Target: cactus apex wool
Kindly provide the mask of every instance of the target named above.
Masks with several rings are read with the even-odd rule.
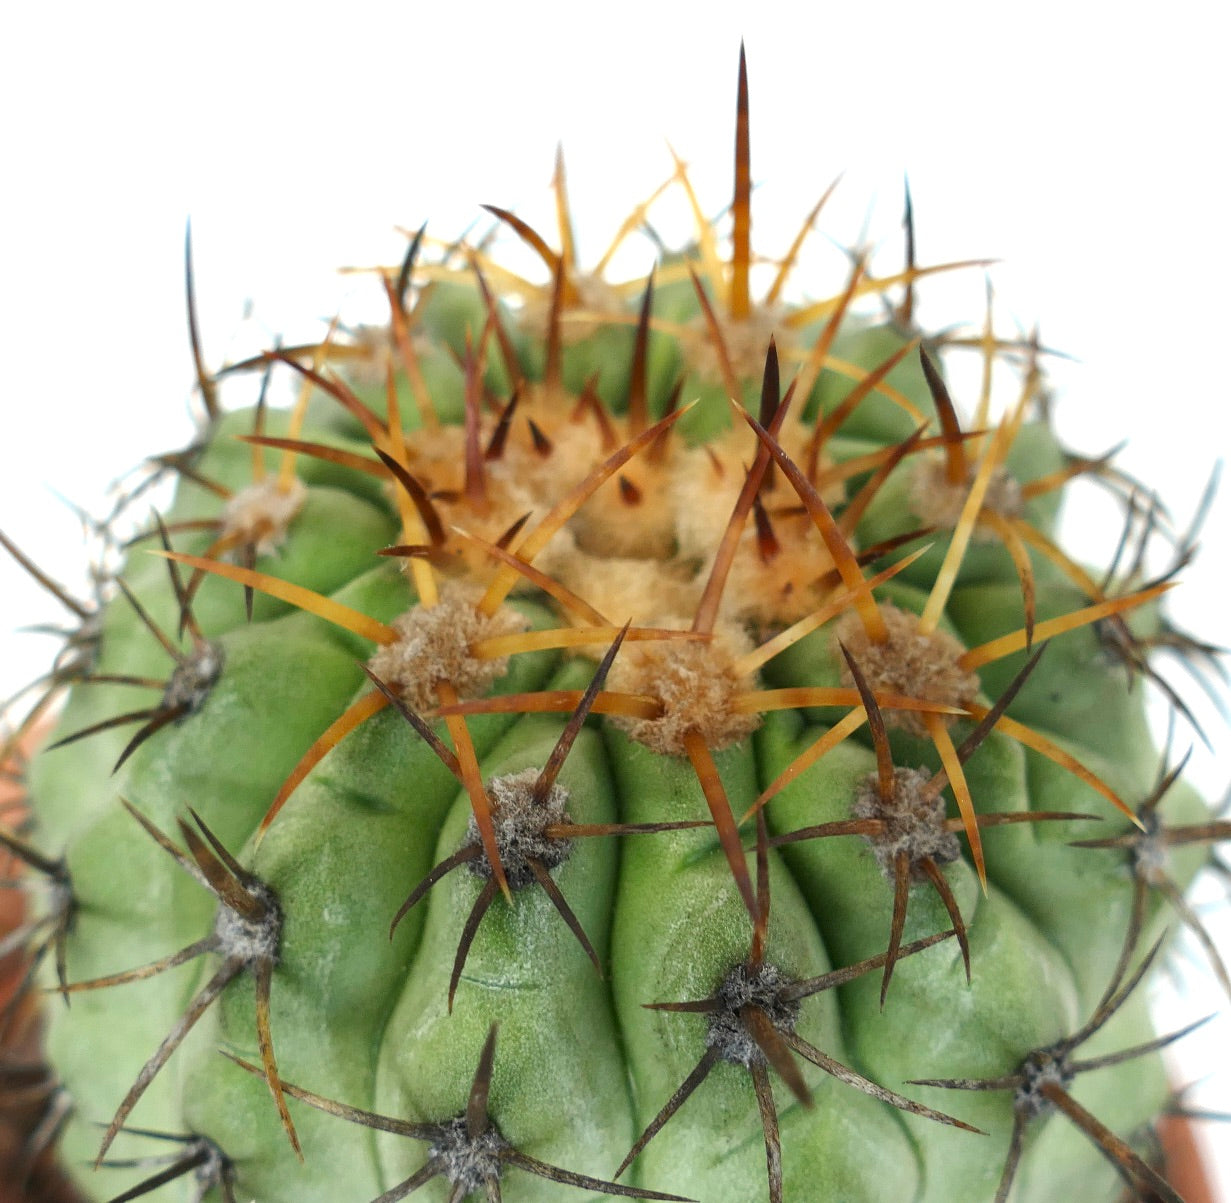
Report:
[[[224,409],[194,333],[203,420],[190,447],[151,459],[151,477],[177,480],[169,508],[146,517],[133,489],[122,564],[83,602],[41,577],[74,617],[63,653],[14,723],[12,744],[58,706],[54,738],[29,767],[30,829],[0,831],[36,895],[34,917],[3,950],[26,955],[30,973],[3,1023],[25,1024],[39,992],[46,1021],[45,1127],[88,1198],[272,1203],[578,1199],[603,1195],[712,1203],[925,1200],[1178,1198],[1152,1164],[1146,1132],[1167,1098],[1152,1031],[1141,986],[1173,916],[1204,932],[1182,891],[1231,826],[1211,813],[1149,736],[1141,679],[1166,685],[1151,660],[1162,645],[1199,660],[1214,653],[1167,624],[1164,597],[1193,546],[1178,536],[1172,572],[1142,580],[1142,493],[1109,464],[1062,448],[1049,425],[1043,348],[1036,339],[920,329],[914,297],[930,275],[970,264],[918,265],[908,201],[905,265],[878,277],[861,251],[838,282],[793,280],[814,210],[780,258],[753,252],[748,81],[741,53],[730,227],[707,220],[681,162],[671,181],[697,219],[693,243],[661,255],[649,279],[616,282],[577,264],[562,164],[557,170],[558,246],[506,208],[488,211],[539,259],[546,283],[516,275],[485,247],[412,236],[402,264],[376,273],[389,323],[270,351],[224,369],[227,376],[292,374],[302,385],[291,409]],[[1125,539],[1106,564],[1081,565],[1055,540],[1058,507],[1075,478],[1098,480],[1125,503]],[[945,356],[974,349],[988,381],[965,421],[948,390]],[[1015,375],[1017,399],[993,414],[990,380]]]

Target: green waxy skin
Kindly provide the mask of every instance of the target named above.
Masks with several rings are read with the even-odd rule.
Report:
[[[1073,914],[1056,905],[1056,893],[1069,902],[1072,865],[1041,880],[1036,856],[1034,876],[1022,881],[997,871],[1007,859],[998,842],[1016,833],[1010,828],[987,835],[990,895],[981,898],[974,871],[962,860],[945,871],[971,930],[972,987],[961,988],[962,968],[955,947],[905,961],[895,972],[884,1012],[878,1007],[879,975],[869,975],[843,988],[842,1003],[856,1051],[877,1081],[891,1081],[911,1077],[993,1077],[1001,1072],[1016,1050],[1049,1044],[1077,1026],[1096,1003],[1119,951],[1115,935],[1124,930],[1128,914],[1118,907],[1106,918],[1108,962],[1091,967],[1063,956],[1064,946],[1074,947]],[[889,931],[893,890],[861,837],[789,845],[785,858],[804,885],[814,913],[826,916],[836,962],[848,964],[880,951]],[[844,799],[876,768],[871,751],[848,742],[827,755],[809,789],[787,788],[771,807],[772,829],[784,832],[846,816]],[[959,1132],[920,1132],[918,1119],[906,1121],[938,1151],[923,1198],[988,1198],[994,1193],[1000,1170],[994,1156]],[[972,759],[969,780],[977,796],[997,798],[997,810],[1025,809],[1027,798],[1020,750],[1003,740]],[[1012,1120],[1008,1094],[963,1095],[959,1102],[948,1092],[924,1088],[918,1097],[934,1106],[948,1109],[989,1132],[999,1148],[1007,1142]],[[946,925],[945,911],[931,887],[914,886],[903,940],[918,938]],[[760,743],[770,767],[789,761],[792,747],[802,736],[781,722],[766,730]],[[1063,1172],[1051,1152],[1039,1152],[1025,1160],[1043,1182],[1059,1183]],[[1127,1044],[1142,1031],[1140,1017],[1109,1039]],[[1051,927],[1034,926],[1030,916],[1050,908]],[[1080,911],[1083,924],[1100,921],[1097,905]],[[920,1070],[924,1060],[937,1069]]]
[[[691,655],[737,658],[791,625],[792,585],[740,628],[726,615],[749,613],[732,583],[713,624],[700,616],[716,548],[635,556],[603,551],[601,522],[587,527],[586,557],[575,553],[573,520],[533,565],[561,587],[520,578],[506,602],[533,632],[601,625],[584,649],[520,647],[483,696],[526,695],[503,711],[424,719],[448,751],[442,758],[392,706],[365,720],[314,766],[267,829],[257,833],[280,787],[327,728],[370,691],[371,624],[391,624],[449,577],[466,577],[477,599],[499,570],[454,528],[495,539],[528,512],[522,538],[589,471],[638,433],[628,390],[641,369],[650,421],[666,412],[675,385],[695,409],[583,510],[638,531],[666,506],[726,511],[758,449],[695,350],[705,326],[693,285],[674,256],[660,265],[643,365],[634,353],[640,290],[627,288],[619,313],[565,315],[556,389],[543,334],[520,321],[552,292],[493,303],[516,363],[498,352],[481,290],[463,273],[421,289],[409,310],[421,370],[448,443],[423,416],[406,370],[396,372],[406,462],[440,519],[437,535],[375,456],[363,421],[318,389],[300,426],[283,412],[263,416],[262,433],[336,448],[344,462],[300,452],[294,468],[307,493],[275,549],[256,555],[251,622],[241,582],[209,571],[199,580],[191,615],[223,666],[192,712],[153,734],[112,774],[139,721],[42,753],[29,774],[39,848],[66,858],[76,909],[66,951],[69,982],[81,983],[159,961],[211,933],[219,902],[126,812],[122,799],[183,850],[189,808],[277,901],[281,922],[268,1019],[281,1081],[338,1104],[411,1123],[441,1123],[465,1112],[483,1041],[499,1025],[487,1113],[508,1146],[563,1170],[606,1181],[707,1052],[709,1015],[646,1006],[709,999],[764,939],[763,962],[795,981],[885,955],[893,925],[895,885],[864,834],[800,840],[767,851],[769,911],[753,921],[711,816],[741,815],[850,705],[763,706],[755,690],[839,688],[847,678],[836,632],[851,611],[801,637],[727,692],[723,722],[745,704],[759,711],[747,729],[703,736],[725,799],[717,806],[696,758],[632,739],[623,711],[659,698],[659,675],[612,683],[647,647],[673,670]],[[902,1111],[798,1058],[811,1107],[770,1070],[780,1140],[782,1203],[976,1203],[996,1197],[1014,1124],[1013,1091],[958,1091],[911,1080],[997,1079],[1082,1027],[1111,986],[1131,921],[1134,863],[1126,850],[1073,847],[1131,830],[1099,790],[997,729],[964,762],[978,816],[1064,811],[1094,817],[984,826],[985,891],[963,832],[960,856],[938,866],[969,936],[971,981],[954,938],[899,959],[882,1008],[880,967],[804,999],[790,1031],[869,1082],[982,1129],[980,1135]],[[369,1203],[411,1177],[435,1155],[427,1145],[287,1099],[305,1160],[296,1159],[267,1084],[222,1055],[260,1065],[255,975],[243,970],[186,1036],[126,1119],[129,1127],[208,1137],[235,1169],[235,1199],[274,1203]],[[100,1133],[153,1053],[221,963],[217,951],[140,980],[48,1001],[47,1055],[75,1104],[60,1149],[86,1198],[102,1203],[134,1188],[149,1141],[123,1130],[96,1171]],[[595,951],[601,975],[539,881],[497,895],[474,930],[450,1012],[447,996],[461,939],[487,878],[460,864],[389,928],[411,891],[470,838],[473,752],[481,783],[545,766],[618,626],[691,626],[702,643],[625,639],[608,682],[558,769],[571,824],[694,823],[691,829],[578,837],[550,875]],[[1056,637],[1008,709],[1137,809],[1160,773],[1143,703],[1097,626]],[[776,1198],[750,1069],[722,1058],[619,1178],[623,1186],[718,1203]],[[253,482],[250,409],[214,421],[165,515],[175,553],[207,556],[220,537],[221,497]],[[1018,565],[985,523],[965,552],[937,628],[970,649],[1023,627],[1026,612]],[[877,748],[866,724],[767,801],[770,836],[849,819],[878,780]],[[1031,1121],[1011,1201],[1115,1200],[1122,1179],[1064,1116]],[[796,398],[781,439],[796,462],[812,424],[918,332],[859,313],[845,319],[809,396]],[[851,414],[824,447],[821,468],[890,450],[936,408],[913,352]],[[773,571],[776,554],[804,561],[794,579],[825,594],[840,578],[780,468],[759,495],[780,547],[745,531],[730,582]],[[1135,1141],[1164,1104],[1161,1064],[1155,1054],[1078,1076],[1071,1094],[1116,1133]],[[173,658],[123,596],[105,607],[94,672],[167,679]],[[856,554],[919,530],[915,456],[904,458],[849,532]],[[195,640],[179,633],[181,605],[156,536],[136,544],[121,575],[152,621],[185,656]],[[867,559],[865,578],[927,542],[933,546],[875,597],[922,615],[953,535],[940,527]],[[157,690],[83,680],[68,695],[56,739],[159,701]],[[1004,458],[1018,485],[1054,474],[1067,461],[1046,422],[1028,417]],[[1031,554],[1038,625],[1097,600],[1037,547]],[[341,363],[372,422],[390,424],[380,330]],[[1095,1058],[1151,1040],[1142,989],[1073,1056]],[[903,945],[946,931],[953,920],[933,882],[919,879],[908,889]],[[604,1196],[507,1167],[499,1183],[504,1203],[561,1203]],[[936,746],[891,724],[886,746],[897,769],[939,770]],[[978,669],[978,704],[995,704],[1026,661],[1021,651]],[[1160,869],[1182,890],[1208,858],[1204,842],[1166,849]],[[782,389],[825,327],[783,324]],[[1028,500],[1019,517],[1043,540],[1054,539],[1063,489]],[[228,1203],[217,1183],[200,1193],[190,1174],[148,1192],[159,1203]],[[1206,822],[1206,804],[1179,782],[1158,809],[1170,825]],[[468,415],[478,430],[469,464],[433,465]],[[592,380],[610,429],[587,450],[581,392]],[[1131,967],[1168,923],[1162,898],[1151,891]],[[838,519],[871,473],[819,488]],[[501,452],[490,441],[516,383],[522,409]],[[527,432],[527,416],[586,463],[563,462]],[[467,363],[486,336],[482,397],[467,397]],[[761,377],[745,371],[738,384],[749,412],[760,414]],[[436,1176],[414,1198],[458,1203],[447,1176]],[[758,879],[754,822],[738,829],[750,880]],[[958,746],[976,726],[969,712],[944,721]],[[698,733],[708,721],[695,695],[682,707]],[[382,548],[411,543],[416,560],[377,557]],[[287,582],[342,607],[296,597],[269,582]],[[1146,631],[1158,616],[1145,608],[1124,621]],[[990,440],[963,443],[972,467]]]
[[[626,855],[617,920],[615,956],[631,968],[616,981],[617,1002],[627,1035],[640,1124],[647,1124],[704,1053],[704,1016],[645,1011],[641,1003],[707,998],[729,970],[747,957],[750,934],[747,913],[730,890],[717,888],[730,873],[710,833],[703,831],[635,843]],[[920,1172],[902,1125],[892,1113],[815,1070],[805,1074],[816,1097],[811,1113],[782,1099],[783,1141],[803,1154],[788,1160],[785,1189],[805,1198],[807,1191],[869,1201],[891,1191],[895,1197],[914,1197]],[[755,1198],[764,1187],[765,1157],[755,1120],[756,1105],[748,1072],[722,1063],[641,1155],[648,1182],[687,1181],[699,1198]],[[619,782],[636,821],[651,815],[695,816],[702,805],[696,781],[685,764],[664,765],[617,735],[613,740]],[[832,967],[813,915],[775,856],[771,879],[773,906],[767,960],[797,978],[815,977]],[[840,1015],[831,993],[805,1001],[797,1032],[840,1060],[847,1056]],[[721,764],[737,812],[755,797],[756,764],[748,749],[733,749]],[[663,888],[670,888],[673,906],[662,907]]]
[[[385,1030],[377,1068],[376,1110],[426,1120],[447,1115],[468,1091],[474,1061],[453,1056],[459,1041],[477,1052],[492,1020],[500,1023],[499,1067],[493,1082],[492,1108],[505,1138],[530,1155],[600,1177],[608,1174],[635,1137],[626,1092],[617,1090],[593,1099],[586,1083],[621,1080],[624,1072],[608,989],[539,886],[517,890],[513,909],[497,900],[485,918],[469,954],[451,1016],[445,1011],[448,981],[462,920],[479,892],[481,881],[464,869],[434,887],[415,964]],[[605,964],[618,866],[601,838],[580,840],[554,877]],[[569,816],[578,823],[614,821],[615,801],[598,732],[585,731],[559,780],[570,793]],[[559,733],[558,723],[527,718],[498,748],[491,763],[494,776],[543,765]],[[422,1161],[422,1148],[404,1140],[382,1139],[381,1160],[388,1183],[408,1176]],[[468,800],[458,799],[442,826],[437,861],[459,845],[470,811]],[[505,1198],[569,1198],[565,1190],[523,1176],[510,1179]]]

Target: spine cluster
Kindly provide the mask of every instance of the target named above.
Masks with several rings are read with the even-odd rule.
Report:
[[[1157,1110],[1157,1070],[1142,1060],[1182,1033],[1151,1034],[1138,985],[1159,955],[1163,911],[1193,928],[1230,996],[1227,968],[1182,890],[1230,831],[1151,750],[1137,677],[1155,682],[1189,716],[1156,662],[1160,647],[1201,663],[1214,651],[1167,626],[1162,600],[1196,542],[1178,535],[1169,569],[1149,580],[1143,549],[1161,533],[1110,463],[1064,452],[1046,424],[1040,346],[981,333],[986,378],[1012,370],[1018,399],[993,416],[989,384],[963,424],[941,371],[948,342],[916,327],[914,295],[929,266],[876,278],[862,255],[832,298],[785,304],[800,238],[755,297],[746,73],[741,57],[730,254],[698,211],[697,246],[625,285],[590,275],[576,264],[562,167],[556,177],[561,249],[508,210],[490,212],[544,261],[546,286],[512,276],[480,246],[433,255],[421,229],[400,266],[376,273],[390,306],[387,327],[271,351],[225,374],[291,372],[303,388],[290,411],[223,411],[199,346],[203,436],[151,469],[179,479],[175,501],[128,540],[128,562],[91,603],[72,598],[2,536],[5,547],[70,609],[77,628],[4,744],[6,761],[67,696],[55,735],[29,777],[36,818],[13,812],[0,842],[34,888],[31,917],[0,945],[25,976],[0,1015],[4,1033],[26,1029],[49,992],[48,1065],[0,1062],[0,1098],[37,1103],[31,1162],[63,1140],[89,1197],[239,1200],[448,1198],[539,1199],[588,1193],[652,1199],[1042,1199],[1127,1185],[1138,1199],[1179,1199],[1133,1130]],[[1127,499],[1123,546],[1102,571],[1075,562],[1054,539],[1060,495],[1085,476]]]

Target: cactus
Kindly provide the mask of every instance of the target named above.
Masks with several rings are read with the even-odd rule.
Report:
[[[1213,654],[1169,627],[1161,607],[1193,539],[1177,536],[1173,570],[1145,582],[1135,548],[1157,534],[1141,497],[1107,462],[1066,452],[1048,426],[1042,346],[977,333],[986,375],[1018,373],[1019,396],[997,419],[986,391],[963,423],[942,369],[962,340],[916,327],[914,291],[937,268],[916,265],[876,279],[862,253],[826,301],[789,301],[798,238],[761,296],[754,294],[747,78],[741,54],[729,250],[701,209],[680,163],[672,180],[697,213],[696,244],[663,256],[649,280],[616,284],[576,263],[561,164],[559,250],[507,209],[489,211],[544,262],[547,284],[522,280],[480,247],[435,246],[420,229],[399,269],[380,272],[389,324],[269,352],[226,369],[229,376],[292,373],[302,385],[294,408],[223,410],[192,323],[204,422],[191,447],[150,461],[151,478],[177,479],[173,500],[126,540],[126,561],[83,603],[44,578],[78,624],[12,740],[62,700],[53,741],[28,770],[35,824],[0,835],[31,881],[36,911],[4,950],[26,946],[27,984],[3,1018],[20,1025],[43,992],[48,1069],[4,1072],[46,1096],[45,1124],[88,1198],[295,1201],[446,1199],[948,1200],[1178,1198],[1152,1164],[1144,1132],[1166,1101],[1161,1069],[1141,987],[1174,915],[1196,930],[1228,994],[1227,971],[1183,891],[1231,825],[1212,816],[1145,723],[1143,677],[1184,702],[1151,661],[1156,644]],[[1054,542],[1058,507],[1070,481],[1085,475],[1126,498],[1126,540],[1110,564],[1083,567]]]

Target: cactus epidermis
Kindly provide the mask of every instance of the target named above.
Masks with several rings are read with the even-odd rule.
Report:
[[[504,209],[492,212],[543,258],[550,282],[527,287],[480,251],[432,258],[421,230],[401,270],[383,273],[389,328],[273,352],[243,367],[297,372],[305,388],[293,411],[221,411],[203,366],[207,420],[193,449],[158,461],[181,480],[173,504],[137,539],[89,643],[52,678],[52,695],[71,685],[53,746],[32,768],[36,831],[9,844],[56,887],[42,937],[70,1008],[49,1000],[48,1054],[73,1105],[62,1147],[89,1197],[107,1199],[153,1182],[133,1167],[163,1133],[187,1138],[156,1197],[320,1201],[421,1198],[561,1199],[599,1193],[707,1200],[890,1200],[1111,1198],[1124,1177],[1146,1197],[1165,1197],[1154,1172],[1127,1143],[1160,1111],[1164,1089],[1136,976],[1167,898],[1174,902],[1224,828],[1159,762],[1120,651],[1144,655],[1167,581],[1144,587],[1074,563],[1054,542],[1055,512],[1068,479],[1106,468],[1063,452],[1040,411],[1041,350],[1027,341],[981,340],[989,373],[1020,370],[1020,398],[996,421],[984,397],[963,428],[940,369],[946,340],[914,327],[913,291],[929,267],[874,280],[862,255],[827,302],[787,303],[793,249],[766,295],[752,295],[747,83],[741,66],[730,252],[697,208],[697,241],[639,284],[614,286],[580,272],[561,198],[561,251]]]

